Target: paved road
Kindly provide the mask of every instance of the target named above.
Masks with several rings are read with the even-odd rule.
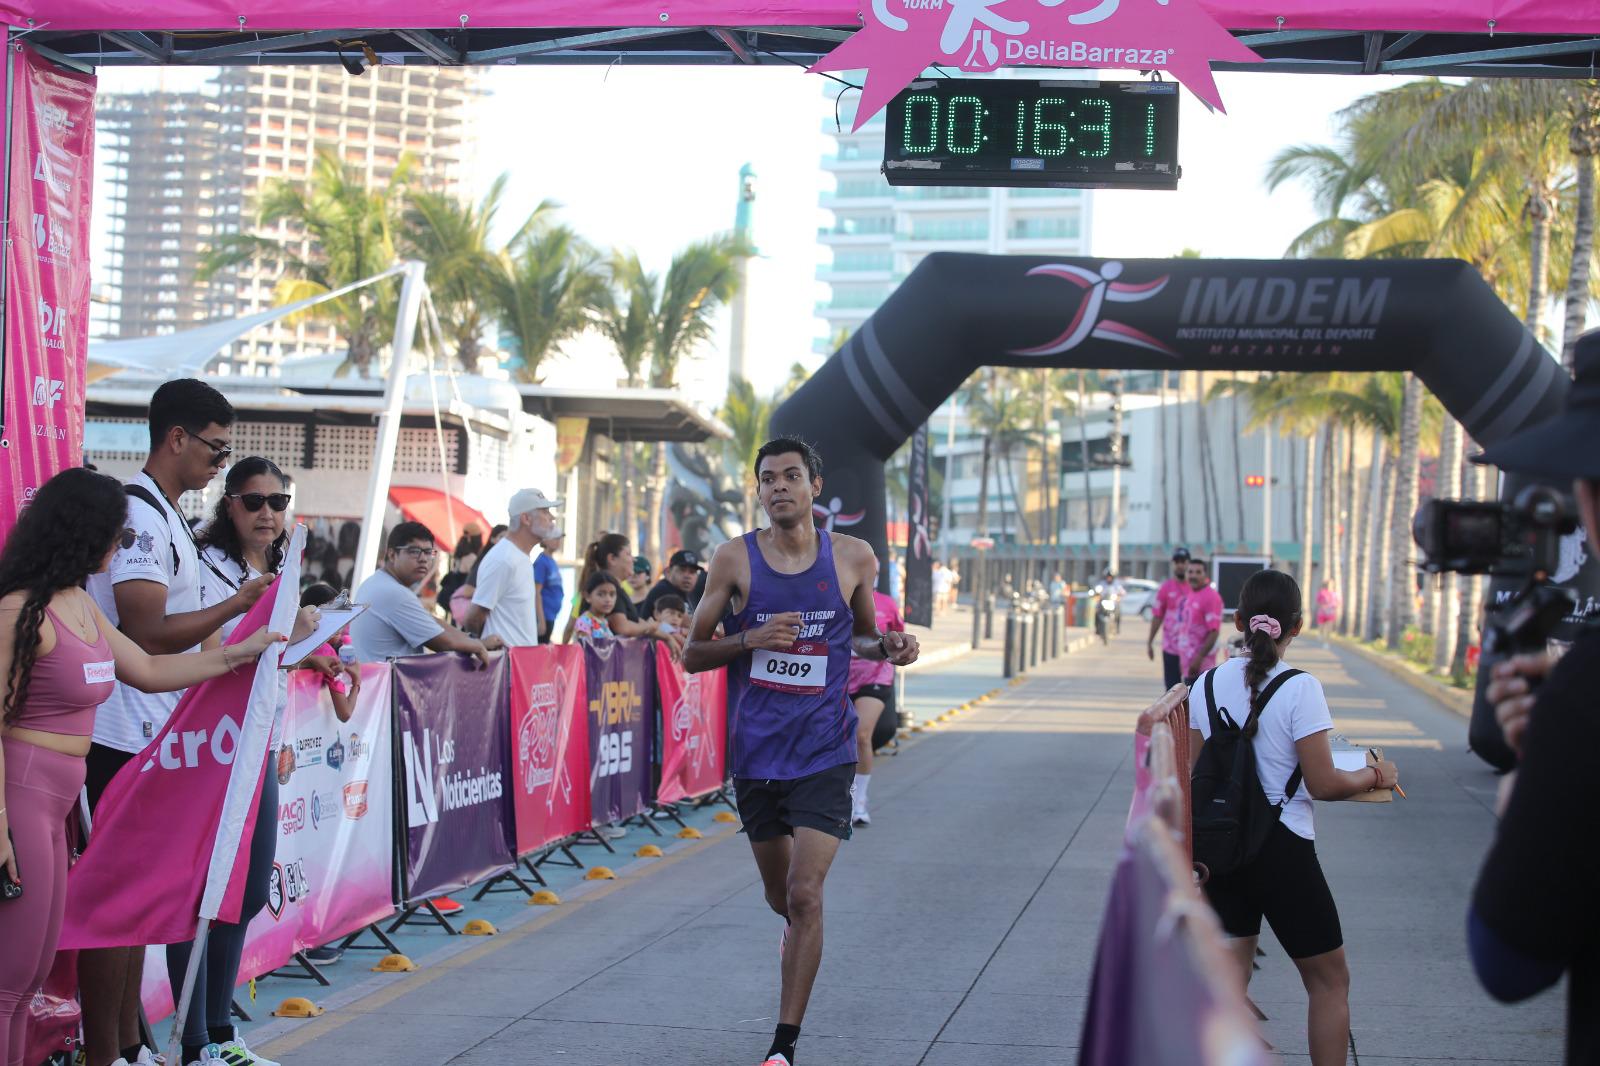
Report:
[[[1099,918],[1132,784],[1130,730],[1138,710],[1160,687],[1131,634],[1110,648],[1067,656],[953,725],[917,739],[883,765],[873,788],[875,824],[844,847],[828,883],[826,956],[800,1046],[801,1062],[848,1066],[1052,1066],[1073,1061]],[[775,1022],[779,921],[766,909],[745,842],[717,825],[718,834],[621,867],[619,881],[563,887],[567,902],[552,911],[506,901],[474,907],[500,924],[502,935],[484,941],[413,932],[406,946],[424,966],[415,975],[373,976],[347,960],[337,988],[320,994],[330,1013],[310,1022],[269,1022],[253,1035],[264,1052],[295,1066],[386,1060],[414,1064],[564,1063],[573,1066],[755,1064]],[[1339,727],[1353,740],[1381,742],[1400,764],[1411,800],[1390,805],[1330,804],[1318,811],[1319,847],[1341,909],[1353,972],[1353,1026],[1361,1063],[1560,1061],[1562,1004],[1555,994],[1516,1009],[1496,1006],[1477,988],[1464,955],[1461,921],[1475,868],[1491,834],[1492,778],[1465,751],[1465,723],[1346,651],[1322,650],[1312,643],[1290,658],[1324,679]],[[1251,989],[1285,1062],[1304,1063],[1304,993],[1276,943],[1264,936],[1265,959]],[[998,656],[982,650],[919,678],[910,697],[936,711],[998,685]],[[262,1000],[305,993],[304,983],[266,979]]]

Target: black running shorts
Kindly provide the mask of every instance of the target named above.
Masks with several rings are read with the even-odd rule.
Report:
[[[1175,653],[1163,652],[1164,677],[1166,689],[1169,690],[1182,681],[1182,670],[1179,656]]]
[[[1342,931],[1335,903],[1318,860],[1313,841],[1302,838],[1281,824],[1274,826],[1260,853],[1248,866],[1224,876],[1212,878],[1203,888],[1230,938],[1258,936],[1263,916],[1290,959],[1302,959],[1330,952],[1342,946]]]
[[[864,684],[848,694],[853,700],[863,697],[877,699],[886,705],[893,701],[893,686],[882,684]]]
[[[847,841],[851,836],[852,794],[856,763],[850,762],[804,777],[792,780],[735,778],[736,801],[744,832],[756,843],[793,835],[794,829],[800,827],[810,828]]]

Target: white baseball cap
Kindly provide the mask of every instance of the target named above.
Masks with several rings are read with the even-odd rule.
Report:
[[[560,508],[562,500],[549,498],[540,489],[526,488],[517,492],[511,497],[508,507],[508,515],[514,520],[517,516],[540,510]]]

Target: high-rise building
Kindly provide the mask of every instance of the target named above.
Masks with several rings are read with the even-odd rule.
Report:
[[[199,281],[195,273],[204,251],[224,235],[247,231],[285,244],[289,253],[310,258],[312,242],[289,221],[258,227],[254,217],[263,192],[275,179],[302,183],[311,176],[318,151],[329,150],[368,188],[384,187],[408,157],[411,185],[448,191],[458,189],[475,91],[472,73],[464,68],[378,66],[355,78],[339,67],[233,67],[222,70],[201,93],[148,93],[104,96],[98,120],[104,141],[117,146],[110,168],[111,203],[107,205],[113,233],[110,287],[118,308],[111,318],[123,338],[171,331],[203,320],[241,316],[273,307],[285,269],[281,257],[266,255]],[[313,319],[264,327],[236,345],[223,361],[223,368],[244,374],[262,374],[286,356],[342,350],[343,342],[327,322]]]
[[[828,351],[860,325],[925,255],[938,250],[1000,254],[1086,255],[1090,244],[1090,194],[1085,190],[948,187],[890,187],[881,174],[885,125],[882,111],[852,133],[853,108],[847,99],[842,106],[837,127],[830,116],[823,125],[836,142],[835,153],[823,159],[823,168],[835,178],[836,188],[822,193],[822,205],[835,216],[832,226],[819,231],[819,241],[832,250],[832,262],[819,267],[818,278],[832,287],[831,299],[817,307],[817,315],[828,323]]]

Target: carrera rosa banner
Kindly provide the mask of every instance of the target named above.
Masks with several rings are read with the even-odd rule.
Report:
[[[159,5],[131,5],[119,0],[2,0],[0,18],[10,25],[48,24],[51,30],[212,30],[243,25],[248,31],[341,29],[356,26],[451,30],[461,27],[461,6],[416,0],[356,3],[338,0],[307,0],[294,4],[240,4],[231,0],[170,0]],[[1334,4],[1317,0],[1200,0],[1199,7],[1218,23],[1231,29],[1328,29],[1520,34],[1592,34],[1595,14],[1590,4],[1555,0],[1349,0]],[[475,28],[534,27],[659,27],[663,25],[708,27],[809,26],[839,27],[859,25],[857,0],[684,0],[663,4],[658,0],[614,0],[598,6],[590,0],[543,0],[535,9],[522,0],[481,0],[470,7],[470,25]],[[1065,0],[1064,10],[1082,15],[1108,6],[1106,0]],[[985,6],[972,0],[943,1],[949,5],[970,8]],[[889,0],[893,11],[916,0]]]
[[[397,792],[407,828],[406,901],[416,901],[461,888],[505,871],[513,864],[513,808],[508,786],[510,762],[508,663],[505,655],[497,655],[487,668],[473,657],[451,653],[404,658],[393,661],[395,723],[401,778]]]
[[[25,45],[6,51],[12,66],[12,117],[9,168],[9,216],[13,221],[5,250],[5,317],[0,440],[0,466],[5,488],[0,493],[0,542],[39,486],[61,470],[81,463],[84,432],[90,280],[89,235],[92,184],[95,77],[61,70]]]
[[[862,29],[810,68],[814,72],[865,70],[865,82],[852,129],[859,129],[897,93],[934,63],[972,73],[990,73],[1002,66],[1075,67],[1168,71],[1210,106],[1225,111],[1211,71],[1211,62],[1256,63],[1261,58],[1237,41],[1197,0],[1100,0],[1094,3],[1057,0],[870,0],[861,10]]]
[[[663,804],[705,795],[722,788],[726,781],[727,699],[727,668],[691,674],[686,673],[681,663],[673,659],[667,644],[657,643],[655,651],[655,668],[661,706],[661,767],[656,799]]]
[[[519,857],[589,828],[591,812],[587,758],[589,749],[586,671],[583,648],[576,645],[513,648],[508,654],[511,674],[510,727],[513,755],[516,850]]]
[[[583,643],[587,677],[589,752],[589,775],[593,825],[612,824],[646,811],[650,803],[655,666],[649,640],[625,638]]]

